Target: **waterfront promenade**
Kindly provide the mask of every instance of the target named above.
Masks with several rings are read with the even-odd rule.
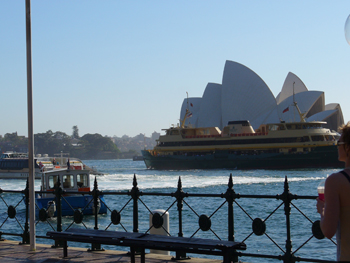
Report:
[[[95,263],[116,262],[131,262],[129,257],[125,251],[118,251],[112,250],[88,252],[86,248],[82,248],[68,247],[68,258],[63,258],[63,248],[53,248],[49,245],[41,244],[36,244],[36,251],[30,251],[30,245],[19,245],[19,241],[12,241],[6,240],[4,241],[0,241],[0,262],[18,262],[16,263],[25,262],[41,263],[66,262],[86,262],[90,261]],[[184,262],[176,260],[171,260],[172,256],[153,254],[146,254],[146,262],[153,263]],[[210,263],[208,262],[217,263],[222,262],[222,258],[214,259],[192,258],[185,262],[192,263]],[[140,257],[136,257],[136,263],[140,261]]]

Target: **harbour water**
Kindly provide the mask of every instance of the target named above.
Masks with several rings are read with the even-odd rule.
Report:
[[[275,195],[282,194],[285,179],[287,175],[290,193],[302,196],[317,196],[317,185],[328,175],[338,170],[332,169],[286,170],[254,170],[250,171],[234,170],[199,170],[177,171],[164,171],[148,170],[143,162],[128,160],[87,160],[85,164],[106,174],[96,176],[99,189],[105,192],[114,191],[126,192],[132,188],[134,174],[135,173],[140,191],[170,193],[176,191],[179,177],[181,177],[183,191],[190,193],[220,194],[226,192],[228,185],[229,175],[232,174],[234,191],[243,195]],[[246,238],[247,252],[254,254],[263,254],[280,255],[285,248],[286,234],[286,226],[283,206],[277,209],[281,201],[274,199],[265,199],[243,198],[236,200],[239,205],[243,207],[244,211],[234,204],[235,236],[235,241],[241,241]],[[320,240],[313,238],[304,246],[302,246],[312,235],[311,229],[313,221],[318,220],[319,216],[316,211],[316,200],[294,200],[291,212],[291,237],[294,251],[301,246],[295,255],[300,257],[330,260],[335,260],[336,245],[327,239]],[[220,198],[189,198],[185,201],[197,211],[194,213],[184,205],[183,231],[185,236],[191,236],[198,227],[198,218],[195,213],[211,216],[224,200]],[[211,217],[213,231],[223,239],[227,239],[227,208],[223,207]],[[158,209],[167,209],[175,200],[168,197],[156,197],[144,196],[140,198],[151,210]],[[7,206],[1,201],[0,206],[0,231],[6,232],[18,227],[16,220],[8,220],[3,224],[7,216]],[[130,197],[124,197],[109,195],[105,195],[107,205],[120,211]],[[266,219],[266,235],[259,236],[253,235],[249,236],[252,231],[252,222],[254,218]],[[1,179],[0,188],[5,190],[23,190],[25,186],[25,181]],[[149,227],[148,222],[149,212],[147,208],[139,207],[139,232],[146,232]],[[121,223],[128,231],[132,231],[132,205],[131,208],[123,210]],[[170,216],[170,234],[177,235],[178,231],[176,206],[169,210]],[[39,222],[36,227],[37,235],[43,235],[53,228],[47,223]],[[110,211],[105,215],[99,216],[99,229],[105,229],[110,223]],[[279,262],[279,260],[243,257],[239,260],[250,262]],[[85,227],[93,228],[95,223],[92,216],[84,218]],[[1,194],[5,200],[21,199],[18,194]],[[204,233],[199,232],[194,236],[215,238],[211,230]],[[68,228],[73,218],[65,218],[63,224],[63,229]],[[17,217],[24,218],[24,209],[20,207]],[[48,243],[53,241],[38,238],[37,243]],[[111,225],[109,230],[120,230],[121,226]],[[35,180],[35,189],[40,190],[40,180]],[[56,219],[49,219],[50,223],[55,227]],[[85,244],[77,244],[77,246],[90,246]],[[123,250],[119,246],[117,250]],[[269,216],[275,210],[273,215]]]

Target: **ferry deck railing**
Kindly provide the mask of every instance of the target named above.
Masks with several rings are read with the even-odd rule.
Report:
[[[89,217],[84,215],[84,208],[74,211],[74,216],[69,218],[64,230],[62,225],[61,202],[67,202],[64,196],[64,192],[60,185],[55,189],[57,212],[57,219],[49,219],[47,209],[40,209],[36,224],[37,229],[39,224],[47,224],[52,231],[65,231],[75,224],[85,228],[89,228],[110,230],[113,226],[117,226],[125,231],[139,232],[139,223],[141,207],[153,215],[152,225],[148,228],[143,221],[144,233],[149,233],[152,228],[162,228],[170,235],[169,231],[164,228],[162,218],[166,212],[176,209],[176,215],[173,219],[177,222],[177,236],[184,237],[184,227],[188,237],[194,237],[201,233],[208,236],[207,232],[215,238],[222,239],[219,235],[227,234],[227,240],[234,241],[244,241],[247,245],[247,252],[235,252],[232,259],[233,262],[238,262],[241,257],[254,258],[265,258],[278,260],[286,263],[295,262],[332,262],[328,259],[312,258],[297,255],[312,240],[318,241],[324,238],[318,220],[312,221],[303,210],[296,206],[295,200],[314,201],[317,196],[303,196],[290,193],[288,180],[286,176],[282,194],[270,195],[259,195],[255,194],[245,195],[236,193],[233,188],[233,179],[230,175],[227,189],[225,193],[189,193],[183,191],[181,178],[179,176],[176,192],[142,192],[138,187],[136,175],[134,175],[131,191],[102,191],[98,189],[97,179],[95,177],[93,190],[88,193],[93,195],[94,215]],[[29,190],[27,181],[25,189],[21,191],[6,190],[0,189],[0,211],[5,210],[0,217],[0,236],[11,236],[20,237],[23,244],[29,244]],[[297,229],[291,227],[291,213],[292,209],[304,219],[309,222],[311,227],[303,231],[307,237],[298,237],[298,239],[306,239],[293,251],[292,232]],[[111,221],[102,228],[99,218],[97,206],[101,195],[108,196],[119,196],[125,200],[109,205],[105,202]],[[256,239],[265,236],[280,253],[254,253],[249,251],[249,240],[256,236],[253,242],[264,243]],[[264,211],[264,219],[252,216],[251,205],[254,201],[258,203],[263,199],[275,201],[279,204],[271,211]],[[285,224],[285,233],[279,233],[275,238],[267,231],[266,222],[276,214],[283,217],[278,223]],[[151,202],[153,197],[153,201],[166,198],[168,202],[164,214],[159,216],[153,213],[148,200],[153,207],[155,202]],[[206,214],[198,212],[205,203],[205,198],[215,198],[222,200],[216,208],[206,207]],[[242,221],[242,215],[246,216],[250,221],[242,223],[247,226],[251,224],[251,229],[240,235],[241,228],[235,230],[235,223],[237,219]],[[221,214],[225,215],[225,226],[219,234],[214,231],[213,222],[214,216],[219,215],[220,219],[214,221],[218,226],[223,222]],[[183,226],[190,218],[198,222],[198,229],[189,229]],[[17,230],[11,227],[11,232],[3,227],[8,223],[12,220],[19,226]],[[177,252],[174,259],[184,259],[188,258],[185,252]],[[199,202],[200,208],[190,203],[192,198],[204,199]],[[91,244],[91,250],[103,250],[100,244]],[[316,251],[312,252],[309,248],[307,255],[317,255]],[[47,239],[46,235],[36,235],[37,238]],[[335,247],[336,243],[331,239],[328,244]],[[16,201],[12,198],[15,193],[20,196]],[[23,207],[20,213],[16,212],[21,203]],[[129,216],[126,220],[122,220],[124,212]],[[36,194],[49,193],[44,191],[36,191]],[[54,246],[59,247],[59,243],[55,242]],[[89,224],[85,224],[84,220],[89,220]],[[76,194],[83,194],[80,192],[72,192]],[[184,216],[184,206],[187,210]],[[240,217],[236,216],[240,210]],[[234,212],[234,207],[239,210]],[[157,202],[157,208],[159,208],[159,202]],[[10,201],[15,203],[9,205]],[[242,202],[245,198],[247,202]],[[279,212],[283,208],[283,213]]]

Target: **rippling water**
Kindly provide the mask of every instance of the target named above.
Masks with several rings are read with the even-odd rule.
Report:
[[[320,181],[337,170],[332,169],[288,170],[284,171],[264,170],[243,171],[239,170],[199,170],[177,171],[165,171],[147,170],[144,163],[140,161],[124,160],[90,160],[83,163],[106,174],[96,176],[99,189],[106,192],[131,190],[135,173],[139,189],[144,192],[175,192],[180,176],[181,178],[183,190],[189,193],[211,193],[220,194],[226,191],[230,173],[232,174],[235,192],[244,195],[252,194],[273,195],[282,194],[285,177],[287,176],[291,193],[299,195],[317,195],[316,188]],[[283,205],[266,222],[267,228],[266,232],[270,237],[253,235],[246,240],[249,253],[263,253],[276,255],[283,254],[281,249],[285,250],[286,231]],[[247,237],[251,232],[251,219],[258,217],[264,219],[282,203],[274,199],[242,199],[236,200],[239,205],[243,207],[243,212],[235,203],[235,240],[240,241]],[[336,246],[328,240],[318,240],[314,238],[296,253],[296,256],[311,258],[316,256],[320,259],[334,260]],[[293,251],[301,245],[311,236],[311,224],[309,220],[292,206],[291,219]],[[196,209],[196,213],[211,215],[224,200],[220,198],[187,198],[187,202]],[[212,216],[212,229],[223,239],[227,239],[227,208],[223,207]],[[198,227],[198,219],[191,210],[184,206],[183,228],[184,236],[190,236]],[[296,200],[292,202],[312,221],[319,219],[315,206],[315,200]],[[174,202],[174,198],[141,196],[142,200],[152,209],[166,209]],[[120,197],[105,195],[107,205],[114,209],[120,210],[130,197]],[[0,185],[1,189],[21,190],[26,186],[24,181],[0,179]],[[149,211],[140,205],[139,212],[140,216],[139,231],[144,233],[148,228]],[[170,210],[170,233],[176,236],[178,231],[176,206]],[[123,211],[122,223],[128,231],[132,231],[132,207]],[[105,229],[110,222],[110,214],[99,216],[99,229]],[[48,224],[40,222],[37,226],[37,235],[45,235],[46,231],[52,230]],[[7,208],[2,201],[0,207],[0,225],[4,221],[7,215]],[[278,262],[277,260],[265,259],[256,259],[247,257],[240,260],[251,262]],[[5,232],[15,227],[17,223],[9,220],[0,229]],[[94,227],[93,217],[88,217],[83,220],[87,227]],[[210,231],[206,233],[199,233],[195,236],[215,238]],[[72,218],[66,218],[63,223],[64,230],[72,222]],[[16,199],[15,195],[5,194],[4,199]],[[40,187],[40,180],[35,180],[35,187],[37,191]],[[24,217],[24,208],[19,213],[18,217]],[[56,219],[50,219],[51,224],[55,227]],[[38,239],[38,243],[49,242],[48,240]],[[269,237],[275,241],[280,247],[273,244]],[[112,226],[111,229],[118,229],[118,226]]]

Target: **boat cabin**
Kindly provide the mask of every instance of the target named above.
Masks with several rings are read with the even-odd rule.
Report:
[[[70,192],[78,192],[76,191],[86,192],[90,191],[90,170],[75,170],[59,169],[48,171],[42,173],[41,186],[41,191],[54,191],[55,186],[58,184],[58,180],[60,180],[62,189],[69,193]],[[47,195],[52,195],[51,193]]]
[[[239,121],[229,121],[227,126],[224,127],[222,134],[222,136],[228,136],[232,134],[247,134],[256,133],[248,120],[241,120]]]

